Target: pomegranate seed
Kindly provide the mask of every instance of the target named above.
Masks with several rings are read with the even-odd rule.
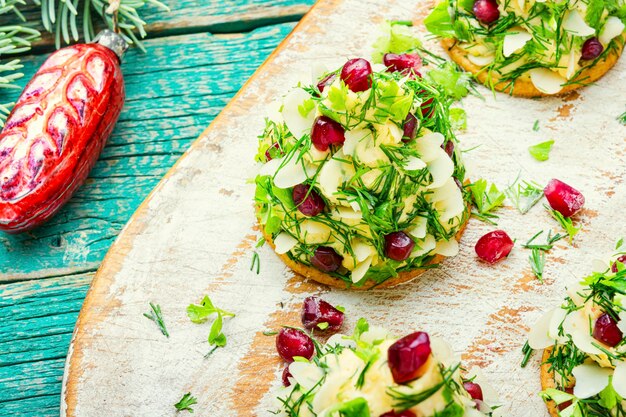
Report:
[[[388,362],[393,378],[396,383],[401,384],[414,380],[422,376],[426,370],[424,365],[426,364],[431,354],[431,348],[428,334],[424,332],[415,332],[398,340],[388,348]]]
[[[582,52],[581,57],[584,60],[590,60],[595,59],[600,56],[604,49],[604,48],[600,41],[595,36],[586,40],[583,45],[581,52]]]
[[[274,154],[274,156],[278,156],[282,155],[282,152],[280,148],[280,146],[277,142],[273,144],[266,150],[265,155],[267,161],[271,161],[273,159],[272,154]]]
[[[422,60],[418,54],[400,54],[386,53],[383,58],[383,62],[386,67],[388,72],[400,72],[404,74],[408,74],[412,72],[416,72],[420,68],[422,64]]]
[[[417,135],[417,127],[419,123],[417,119],[414,114],[408,113],[402,124],[402,128],[404,129],[404,133],[402,136],[402,141],[407,142],[414,139]]]
[[[286,366],[284,369],[282,374],[282,378],[283,386],[288,387],[292,384],[291,383],[288,378],[292,377],[292,375],[289,370],[289,366]]]
[[[577,190],[561,181],[557,179],[552,179],[544,189],[544,193],[551,207],[567,218],[572,216],[583,207],[585,200],[584,196]]]
[[[321,151],[327,151],[330,144],[343,144],[345,140],[344,133],[345,135],[345,130],[340,124],[326,116],[320,116],[315,119],[311,133],[311,139],[314,146]]]
[[[514,246],[513,242],[506,232],[501,230],[497,230],[486,234],[479,239],[476,244],[475,250],[479,258],[491,264],[493,264],[508,256]]]
[[[394,232],[385,236],[385,253],[387,257],[397,261],[402,261],[407,259],[410,255],[416,243],[405,233],[400,231],[401,232]]]
[[[611,266],[611,270],[613,273],[617,273],[618,271],[618,267],[617,262],[626,265],[626,254],[624,255],[622,255],[616,259],[616,263],[615,261]]]
[[[559,411],[562,411],[568,407],[572,404],[572,401],[571,400],[560,404],[558,406]],[[563,390],[569,394],[573,394],[573,387],[567,387]]]
[[[499,18],[500,14],[496,0],[475,0],[473,7],[473,11],[475,16],[481,23],[489,25],[495,21]]]
[[[292,195],[295,204],[300,212],[306,216],[316,216],[324,210],[325,206],[325,202],[316,191],[311,189],[310,185],[298,184],[293,188]]]
[[[479,384],[469,381],[467,381],[463,383],[464,389],[468,392],[472,399],[477,400],[483,401],[483,396],[482,389]]]
[[[400,412],[396,412],[392,410],[381,415],[380,417],[416,417],[416,414],[409,410],[405,410]]]
[[[327,323],[328,325],[327,329],[332,331],[337,330],[341,327],[344,319],[344,313],[340,311],[327,302],[317,297],[309,296],[304,300],[302,313],[301,316],[303,326],[308,329],[319,328],[318,326],[322,323]]]
[[[605,313],[596,320],[593,331],[593,337],[599,341],[610,347],[614,347],[622,341],[623,337],[623,333],[618,327],[617,323],[609,314]]]
[[[290,363],[294,361],[293,357],[303,357],[310,361],[314,354],[314,344],[311,338],[303,332],[299,330],[291,328],[282,328],[276,338],[276,348],[281,358]]]
[[[373,71],[370,63],[366,60],[362,58],[350,59],[343,67],[341,73],[341,78],[352,92],[360,92],[368,90],[372,84],[371,75]]]
[[[431,97],[420,105],[420,110],[423,118],[430,118],[435,114],[433,102],[434,102],[434,98]]]
[[[448,140],[445,144],[445,147],[442,143],[441,148],[445,150],[445,151],[451,159],[453,157],[455,146],[453,141],[452,140]]]
[[[318,82],[317,85],[318,90],[322,93],[326,87],[332,84],[336,78],[337,74],[335,73],[331,73]]]
[[[315,251],[314,255],[310,261],[313,266],[322,271],[327,272],[333,272],[337,270],[341,266],[343,259],[340,255],[336,253],[334,249],[330,248],[331,247],[319,246]]]

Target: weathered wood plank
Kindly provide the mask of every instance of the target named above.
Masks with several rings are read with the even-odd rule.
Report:
[[[337,69],[347,57],[368,56],[377,33],[371,28],[382,19],[419,19],[420,1],[369,0],[364,8],[359,0],[325,0],[315,10],[192,147],[137,212],[107,256],[87,296],[72,344],[61,410],[68,416],[96,415],[105,405],[119,414],[174,415],[172,405],[188,390],[198,397],[196,409],[207,415],[232,416],[267,415],[276,408],[274,388],[280,385],[280,365],[272,339],[262,335],[263,330],[295,323],[304,293],[326,292],[323,297],[347,308],[346,332],[363,316],[399,335],[420,329],[446,338],[468,367],[479,365],[498,390],[504,403],[504,414],[513,417],[546,417],[547,411],[539,396],[538,357],[522,370],[519,365],[529,323],[563,296],[564,286],[590,269],[591,260],[611,250],[623,231],[615,227],[626,201],[625,194],[617,192],[626,174],[622,127],[614,118],[623,111],[619,89],[626,76],[624,59],[598,83],[566,98],[554,97],[538,100],[523,100],[499,94],[495,97],[481,87],[486,98],[468,97],[463,103],[468,114],[468,128],[462,135],[462,148],[475,150],[465,155],[470,178],[485,178],[503,188],[518,176],[544,183],[556,176],[578,187],[587,198],[585,210],[575,219],[583,228],[573,247],[562,241],[549,253],[543,285],[531,275],[527,252],[519,246],[538,231],[559,227],[540,204],[523,217],[509,204],[498,212],[500,226],[519,242],[507,260],[492,266],[477,260],[474,250],[475,241],[494,226],[472,219],[460,245],[460,254],[408,284],[397,288],[355,294],[349,291],[332,291],[307,283],[301,283],[267,247],[260,249],[261,274],[250,271],[250,257],[258,233],[252,204],[253,186],[244,186],[246,179],[258,169],[252,161],[268,104],[282,94],[317,62]],[[208,326],[194,325],[185,315],[185,306],[207,293],[238,315],[225,323],[228,346],[206,361]],[[160,303],[172,337],[166,339],[142,315],[150,301]],[[549,161],[541,163],[529,156],[528,147],[547,138],[556,140]],[[534,121],[540,120],[540,132],[532,131]]]
[[[282,24],[256,30],[241,36],[215,36],[200,34],[154,39],[146,42],[147,55],[136,51],[129,52],[123,65],[127,84],[127,102],[114,133],[87,182],[65,208],[48,224],[32,232],[16,236],[0,235],[0,281],[57,275],[95,269],[119,231],[135,209],[165,173],[261,63],[292,28],[294,24]],[[27,79],[42,61],[44,57],[29,57],[26,62]],[[20,92],[11,92],[14,98]]]
[[[58,415],[58,405],[64,362],[75,321],[93,273],[40,280],[35,280],[4,285],[0,286],[0,415]]]

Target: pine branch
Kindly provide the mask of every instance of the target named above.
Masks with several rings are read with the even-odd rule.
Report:
[[[33,0],[41,9],[42,24],[47,31],[54,34],[56,47],[83,39],[89,43],[96,35],[96,20],[110,29],[114,29],[114,19],[109,0]],[[146,23],[140,18],[138,10],[148,5],[151,5],[166,11],[170,11],[168,7],[158,0],[119,0],[118,15],[118,24],[121,34],[128,43],[137,45],[141,50],[145,51],[139,39],[147,36],[144,27]]]
[[[30,50],[31,42],[39,38],[40,34],[37,30],[24,26],[12,25],[0,27],[0,93],[2,89],[15,88],[21,88],[14,82],[24,75],[19,71],[23,66],[19,59],[14,59],[8,60],[2,59],[8,55],[20,53]],[[13,1],[9,0],[0,0],[0,14],[13,13],[21,17],[15,6],[23,3],[18,0]],[[4,121],[9,113],[13,103],[0,103],[0,127],[4,125]]]
[[[122,36],[130,44],[134,44],[145,52],[144,48],[139,39],[147,36],[144,27],[146,23],[142,20],[139,14],[139,9],[149,5],[168,11],[168,7],[158,0],[31,0],[41,9],[41,23],[46,31],[54,35],[56,47],[82,40],[88,42],[92,41],[96,34],[96,27],[103,26],[114,29],[114,22],[113,11],[110,3],[120,3],[117,7],[117,22]],[[32,43],[40,38],[40,32],[32,27],[37,22],[27,22],[19,8],[27,5],[26,0],[0,0],[0,16],[11,13],[16,15],[23,25],[0,26],[0,126],[1,128],[14,103],[3,103],[3,89],[12,88],[20,88],[14,81],[24,76],[19,70],[23,67],[19,59],[7,60],[7,55],[21,53],[29,51]]]

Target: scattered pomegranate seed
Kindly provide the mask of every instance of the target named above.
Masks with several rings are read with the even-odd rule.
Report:
[[[323,92],[325,88],[333,83],[337,76],[337,74],[335,73],[331,73],[325,77],[317,83],[317,87],[321,94]]]
[[[455,146],[453,141],[452,140],[448,140],[445,144],[445,146],[442,144],[441,148],[442,147],[451,159],[453,157]]]
[[[291,383],[289,380],[290,377],[292,377],[292,375],[289,370],[289,366],[286,366],[283,371],[282,376],[282,378],[283,386],[288,387],[292,384]]]
[[[551,179],[543,191],[551,207],[567,218],[572,216],[583,207],[585,200],[584,196],[577,190],[565,183],[557,179]]]
[[[508,256],[514,246],[513,242],[506,232],[501,230],[497,230],[488,233],[481,237],[476,243],[475,250],[479,258],[491,264],[493,264]]]
[[[475,16],[481,23],[489,25],[495,21],[499,18],[500,14],[496,0],[476,0],[473,6],[473,11]]]
[[[618,257],[615,262],[611,265],[611,270],[613,273],[617,273],[618,271],[618,267],[617,262],[621,263],[625,265],[626,265],[626,254]]]
[[[327,323],[328,325],[327,329],[333,331],[337,330],[342,326],[345,314],[327,302],[317,297],[309,296],[304,301],[301,317],[303,326],[308,329],[319,328],[318,325],[322,323]]]
[[[292,189],[292,197],[299,211],[306,216],[316,216],[324,210],[325,206],[325,202],[316,191],[311,189],[310,185],[298,184]]]
[[[609,314],[605,313],[596,320],[593,331],[593,337],[599,341],[610,347],[614,347],[622,341],[623,337],[623,333],[618,327],[617,323]]]
[[[319,116],[314,121],[311,133],[311,139],[314,146],[320,151],[324,151],[328,150],[330,144],[343,144],[345,140],[345,130],[339,123],[326,116]]]
[[[313,266],[322,271],[327,272],[333,272],[339,269],[342,263],[343,259],[335,250],[329,247],[321,246],[315,250],[314,256],[313,256],[310,261]]]
[[[403,136],[402,140],[405,142],[415,139],[418,129],[418,120],[413,114],[409,113],[403,123]]]
[[[431,348],[428,334],[424,332],[415,332],[400,339],[393,344],[388,349],[388,364],[395,382],[401,384],[414,380],[422,376],[426,372],[425,366],[431,354]]]
[[[271,155],[273,153],[276,155],[281,155],[282,153],[281,148],[280,150],[280,146],[277,142],[275,143],[274,143],[266,150],[265,155],[267,161],[271,161],[273,159]]]
[[[400,412],[396,412],[392,410],[381,415],[380,417],[416,417],[416,414],[409,410],[405,410]]]
[[[397,261],[402,261],[407,259],[410,255],[416,243],[405,233],[400,231],[401,232],[394,232],[385,236],[385,253],[387,257]]]
[[[584,43],[582,47],[581,54],[581,58],[584,60],[591,60],[595,59],[600,56],[604,49],[603,44],[595,37],[587,39]]]
[[[366,60],[362,58],[355,59],[352,59],[346,62],[341,71],[341,78],[352,92],[360,92],[368,90],[372,84],[371,75],[373,71],[370,63]]]
[[[313,340],[303,332],[299,330],[291,328],[282,328],[276,338],[276,348],[281,358],[290,363],[294,361],[293,357],[303,357],[308,360],[312,358],[315,350]]]
[[[483,394],[482,389],[479,384],[475,383],[471,381],[467,381],[463,383],[464,389],[468,392],[472,399],[477,400],[483,401]]]
[[[404,74],[415,73],[422,65],[422,60],[418,54],[398,54],[388,53],[383,56],[383,62],[386,67],[388,72],[400,72]]]

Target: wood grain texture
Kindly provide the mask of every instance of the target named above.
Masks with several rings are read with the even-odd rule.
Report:
[[[261,333],[297,319],[297,309],[306,293],[319,292],[329,301],[347,307],[349,329],[362,316],[401,335],[420,329],[447,338],[469,366],[480,365],[501,394],[508,417],[542,417],[548,414],[539,397],[539,356],[535,356],[524,370],[518,367],[527,330],[543,310],[561,301],[566,283],[591,270],[591,259],[610,251],[618,237],[626,234],[621,217],[626,198],[623,192],[626,163],[624,127],[614,119],[623,112],[623,87],[626,77],[624,60],[595,85],[563,98],[524,100],[502,95],[492,96],[483,88],[484,99],[470,97],[463,102],[468,115],[468,129],[460,137],[464,149],[476,148],[465,155],[471,179],[483,177],[503,187],[518,176],[543,183],[555,176],[579,188],[587,198],[586,208],[575,220],[584,227],[572,247],[562,240],[548,255],[543,286],[533,278],[528,262],[529,253],[519,246],[540,229],[559,228],[540,204],[523,217],[509,205],[499,211],[499,226],[519,241],[508,260],[492,267],[476,261],[472,246],[478,237],[495,227],[471,220],[458,256],[414,282],[395,289],[363,293],[332,291],[296,278],[267,246],[260,250],[261,275],[249,271],[255,220],[252,205],[253,186],[246,182],[257,171],[252,161],[266,105],[288,90],[315,63],[339,66],[349,57],[369,55],[369,46],[376,37],[375,25],[385,19],[423,18],[423,3],[413,1],[354,0],[324,0],[317,6],[169,173],[133,217],[111,249],[92,286],[80,315],[65,376],[63,411],[66,416],[96,416],[105,406],[111,416],[132,415],[175,416],[173,405],[188,390],[198,397],[197,413],[204,415],[234,416],[267,415],[276,407],[271,390],[281,384],[272,341]],[[206,359],[208,325],[193,325],[185,316],[185,307],[207,293],[222,307],[238,314],[224,325],[230,344]],[[171,337],[167,340],[143,315],[150,301],[161,304]],[[529,156],[527,146],[552,138],[556,142],[549,161],[540,164]],[[538,119],[540,131],[531,129]]]
[[[293,23],[269,26],[246,34],[229,36],[201,34],[147,40],[148,55],[130,52],[124,64],[128,90],[126,107],[110,141],[86,185],[51,223],[29,234],[18,236],[0,235],[0,281],[5,281],[0,287],[0,415],[37,416],[58,415],[63,367],[72,332],[83,300],[96,268],[123,225],[143,199],[187,147],[220,111],[250,75],[292,28]],[[27,63],[27,78],[44,57],[31,57]],[[38,280],[7,283],[30,277]]]
[[[45,226],[28,233],[16,236],[0,235],[0,282],[59,275],[95,270],[124,224],[148,193],[210,121],[214,118],[245,81],[292,28],[294,24],[282,24],[259,29],[241,36],[229,37],[200,34],[165,38],[146,41],[147,55],[135,50],[128,52],[123,65],[127,94],[127,101],[115,130],[87,182],[65,208]],[[25,71],[27,80],[45,58],[40,56],[27,59]]]

